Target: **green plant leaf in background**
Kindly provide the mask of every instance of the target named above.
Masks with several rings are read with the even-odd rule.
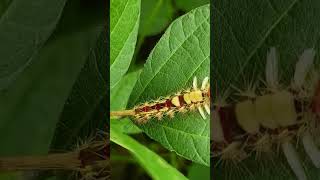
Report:
[[[166,31],[151,53],[135,86],[129,100],[129,108],[137,104],[150,100],[154,100],[162,96],[173,94],[182,89],[191,87],[193,77],[196,76],[200,80],[209,75],[210,57],[210,44],[209,5],[198,8],[175,20]],[[199,113],[195,112],[194,113],[178,114],[172,119],[165,117],[162,121],[152,120],[146,124],[140,126],[147,135],[159,142],[170,151],[174,151],[178,154],[193,161],[209,166],[209,157],[210,153],[209,144],[209,119],[202,119]]]
[[[134,86],[141,71],[137,70],[138,71],[131,72],[126,74],[116,86],[111,90],[110,99],[111,104],[110,105],[110,111],[119,110],[124,110],[127,106],[128,100]],[[114,121],[111,126],[118,126],[116,127],[122,131],[120,132],[131,134],[136,133],[140,133],[141,131],[130,119],[126,118],[122,119],[111,119],[111,121]]]
[[[209,180],[210,178],[210,167],[204,166],[199,164],[193,163],[189,169],[188,174],[188,176],[189,180]]]
[[[23,173],[19,172],[7,172],[5,173],[0,173],[0,180],[16,180],[23,179]]]
[[[146,170],[153,179],[158,180],[170,179],[171,180],[185,180],[188,178],[186,178],[178,171],[170,165],[168,163],[155,153],[150,150],[129,136],[121,132],[121,130],[116,128],[116,126],[111,125],[113,128],[110,129],[110,140],[130,151],[133,155]],[[111,123],[113,122],[112,120]]]
[[[1,56],[0,69],[0,90],[8,87],[11,82],[17,78],[17,75],[24,71],[25,68],[32,63],[33,57],[39,51],[50,36],[60,18],[61,13],[65,4],[66,0],[49,1],[37,0],[23,1],[25,0],[13,0],[2,15],[0,21],[0,52]]]
[[[1,156],[33,154],[45,154],[49,149],[56,125],[65,102],[77,77],[98,37],[102,30],[102,24],[104,17],[95,17],[90,21],[83,21],[83,19],[76,20],[72,19],[74,29],[72,33],[63,33],[64,27],[59,26],[55,34],[45,45],[38,54],[34,56],[31,64],[26,69],[9,88],[8,90],[0,92],[0,140],[1,144],[0,153]],[[83,9],[77,9],[78,17],[94,15],[87,7],[85,12]],[[72,7],[71,1],[68,1],[65,11],[69,11],[68,4]],[[67,15],[61,19],[69,19]],[[93,19],[99,19],[97,24]]]
[[[4,0],[0,1],[0,18],[2,16],[12,1],[13,0]]]
[[[135,85],[139,75],[141,72],[141,70],[137,70],[137,71],[127,73],[115,87],[111,91],[110,96],[110,100],[111,104],[110,105],[110,109],[111,111],[118,110],[123,110],[126,108],[129,98],[130,95],[134,86]]]
[[[139,24],[140,12],[140,0],[111,0],[110,15],[110,89],[112,90],[117,83],[121,80],[122,76],[126,73],[128,69],[134,53],[137,37]]]
[[[195,8],[206,4],[210,3],[210,0],[173,0],[178,8],[187,12],[190,11]]]
[[[96,128],[104,129],[106,124],[107,119],[93,119],[96,108],[102,103],[108,92],[106,76],[107,70],[107,42],[106,31],[102,31],[94,49],[92,49],[89,56],[86,61],[86,63],[82,69],[76,82],[74,85],[72,90],[61,114],[59,123],[55,135],[54,149],[64,148],[67,146],[73,145],[80,137],[85,138],[95,132]],[[105,104],[102,109],[106,109]],[[91,122],[90,126],[87,125]]]
[[[139,30],[139,36],[141,37],[153,35],[160,33],[167,26],[171,20],[173,16],[174,10],[173,8],[170,0],[142,0],[141,3],[141,22]]]
[[[152,36],[157,35],[163,31],[165,30],[165,29],[169,24],[172,20],[174,13],[174,8],[173,8],[171,0],[142,0],[141,3],[141,16],[139,32],[138,37],[137,45],[135,50],[136,54],[140,52],[142,44],[146,42],[145,39],[148,36]],[[134,60],[132,61],[138,60],[141,58],[139,56],[135,56]]]
[[[96,1],[92,2],[75,0],[69,0],[69,8],[65,11],[65,15],[60,24],[64,33],[74,33],[75,29],[74,28],[76,25],[79,29],[81,26],[85,27],[88,22],[95,24],[99,24],[104,27],[100,34],[96,42],[91,48],[89,53],[86,58],[86,62],[82,68],[72,89],[61,113],[57,126],[51,148],[54,149],[69,149],[80,141],[82,142],[93,136],[97,129],[105,130],[107,124],[108,124],[107,118],[106,98],[108,90],[107,75],[107,68],[108,46],[109,36],[106,36],[108,25],[105,19],[107,15],[106,8],[108,4],[106,1]],[[78,13],[82,11],[81,15]],[[79,23],[80,20],[83,23]]]
[[[111,119],[111,121],[115,121],[112,124],[112,126],[116,126],[117,128],[117,129],[121,130],[122,133],[131,134],[137,134],[142,132],[142,130],[138,127],[128,118],[124,118],[122,119]]]
[[[319,65],[320,13],[320,1],[316,0],[291,0],[283,1],[271,0],[251,1],[239,0],[241,1],[226,0],[224,1],[213,1],[213,22],[215,28],[213,30],[214,51],[213,56],[214,62],[212,76],[217,83],[217,91],[223,94],[232,85],[242,89],[246,89],[249,81],[257,82],[262,79],[265,79],[265,70],[266,56],[270,47],[276,47],[279,55],[279,62],[280,82],[284,85],[289,85],[293,76],[295,65],[299,56],[305,49],[313,47],[316,51],[317,55],[315,61]],[[253,157],[243,162],[238,167],[232,166],[226,168],[222,166],[215,166],[216,179],[293,179],[295,178],[290,168],[280,152],[280,157],[272,160],[261,160],[257,161]],[[310,161],[302,150],[299,155],[303,158],[304,165],[309,179],[319,179],[319,170],[313,167],[308,166]],[[232,98],[237,100],[235,96],[231,96],[228,100],[232,103]]]

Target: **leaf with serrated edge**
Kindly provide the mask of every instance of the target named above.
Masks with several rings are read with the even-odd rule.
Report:
[[[191,88],[193,76],[197,76],[200,82],[204,77],[209,76],[210,56],[210,45],[209,5],[205,5],[190,12],[174,21],[166,31],[151,53],[137,82],[129,101],[129,108],[137,104],[150,100],[154,100],[159,97],[169,95],[186,88]],[[191,112],[184,114],[178,113],[172,120],[165,116],[162,121],[152,120],[146,124],[140,126],[147,135],[159,142],[168,149],[188,159],[209,166],[210,145],[209,140],[209,118],[203,120],[198,112]]]

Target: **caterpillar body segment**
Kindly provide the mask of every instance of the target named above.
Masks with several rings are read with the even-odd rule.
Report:
[[[294,96],[290,93],[287,91],[281,91],[272,95],[272,111],[273,117],[277,123],[278,127],[287,127],[293,125],[297,123],[297,115],[294,102]]]
[[[267,55],[266,70],[265,69],[266,87],[262,92],[251,92],[249,97],[236,88],[239,91],[241,96],[246,98],[236,103],[224,105],[218,104],[214,106],[213,127],[211,130],[212,135],[214,156],[224,160],[241,161],[254,152],[259,157],[262,152],[270,152],[281,149],[285,156],[289,165],[296,176],[298,180],[303,180],[307,177],[305,173],[299,156],[293,143],[299,142],[303,145],[305,152],[315,167],[320,168],[320,157],[319,144],[315,143],[313,131],[319,132],[319,126],[314,127],[314,124],[319,125],[320,111],[320,84],[307,84],[307,77],[311,70],[314,61],[315,53],[312,49],[308,49],[303,52],[297,61],[293,79],[289,87],[283,88],[278,78],[278,62],[276,48],[271,48]],[[230,156],[231,151],[235,156]]]
[[[267,94],[267,95],[257,97],[256,100],[255,105],[256,103],[256,117],[259,122],[260,125],[261,123],[261,126],[271,129],[273,129],[277,128],[277,123],[273,116],[272,104],[273,104],[272,100],[272,96],[271,94]]]
[[[241,127],[247,132],[253,134],[258,133],[259,129],[259,123],[257,120],[256,114],[256,110],[255,103],[251,100],[248,100],[241,102],[236,105],[235,110],[238,122]]]
[[[155,101],[147,102],[134,108],[135,113],[134,117],[138,123],[146,123],[149,119],[154,118],[161,120],[163,116],[174,117],[174,113],[191,111],[197,109],[203,119],[207,119],[205,113],[210,114],[210,89],[209,78],[207,77],[203,79],[200,90],[198,87],[197,79],[198,78],[194,77],[193,82],[193,86],[191,90],[184,90],[174,95],[169,96]]]

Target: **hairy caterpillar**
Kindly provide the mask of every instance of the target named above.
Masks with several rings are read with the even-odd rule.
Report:
[[[210,115],[210,86],[208,77],[204,78],[200,90],[197,86],[197,79],[198,78],[194,77],[193,82],[193,88],[191,89],[184,90],[173,95],[166,97],[153,101],[144,103],[133,108],[133,115],[135,119],[138,123],[145,123],[151,118],[158,118],[159,120],[164,116],[168,116],[173,117],[175,113],[180,112],[185,112],[191,110],[198,109],[198,110],[204,120],[206,118],[205,111]]]
[[[300,180],[308,179],[306,175],[299,156],[293,143],[301,142],[305,152],[308,156],[315,167],[320,168],[320,151],[314,137],[318,135],[320,131],[319,122],[320,88],[317,74],[312,70],[315,53],[313,49],[308,49],[304,51],[297,62],[293,79],[290,87],[285,87],[279,83],[278,74],[278,62],[275,48],[271,48],[267,55],[266,70],[265,74],[266,78],[264,83],[266,88],[257,93],[257,86],[253,85],[244,91],[237,89],[242,98],[239,102],[231,104],[226,103],[224,98],[214,103],[214,109],[212,117],[211,139],[213,140],[213,156],[224,160],[230,160],[237,163],[254,154],[258,157],[263,153],[272,151],[276,149],[281,149],[285,156],[289,165],[297,178]]]

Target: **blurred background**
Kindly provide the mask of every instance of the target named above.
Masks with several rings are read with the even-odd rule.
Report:
[[[96,0],[92,1],[80,0],[32,0],[28,1],[14,0],[0,0],[0,53],[1,57],[0,64],[0,159],[4,157],[37,156],[45,156],[49,153],[62,153],[74,151],[87,142],[98,132],[106,131],[108,112],[107,107],[107,66],[107,1]],[[54,171],[36,171],[0,173],[0,180],[43,179],[79,179],[74,171]]]

